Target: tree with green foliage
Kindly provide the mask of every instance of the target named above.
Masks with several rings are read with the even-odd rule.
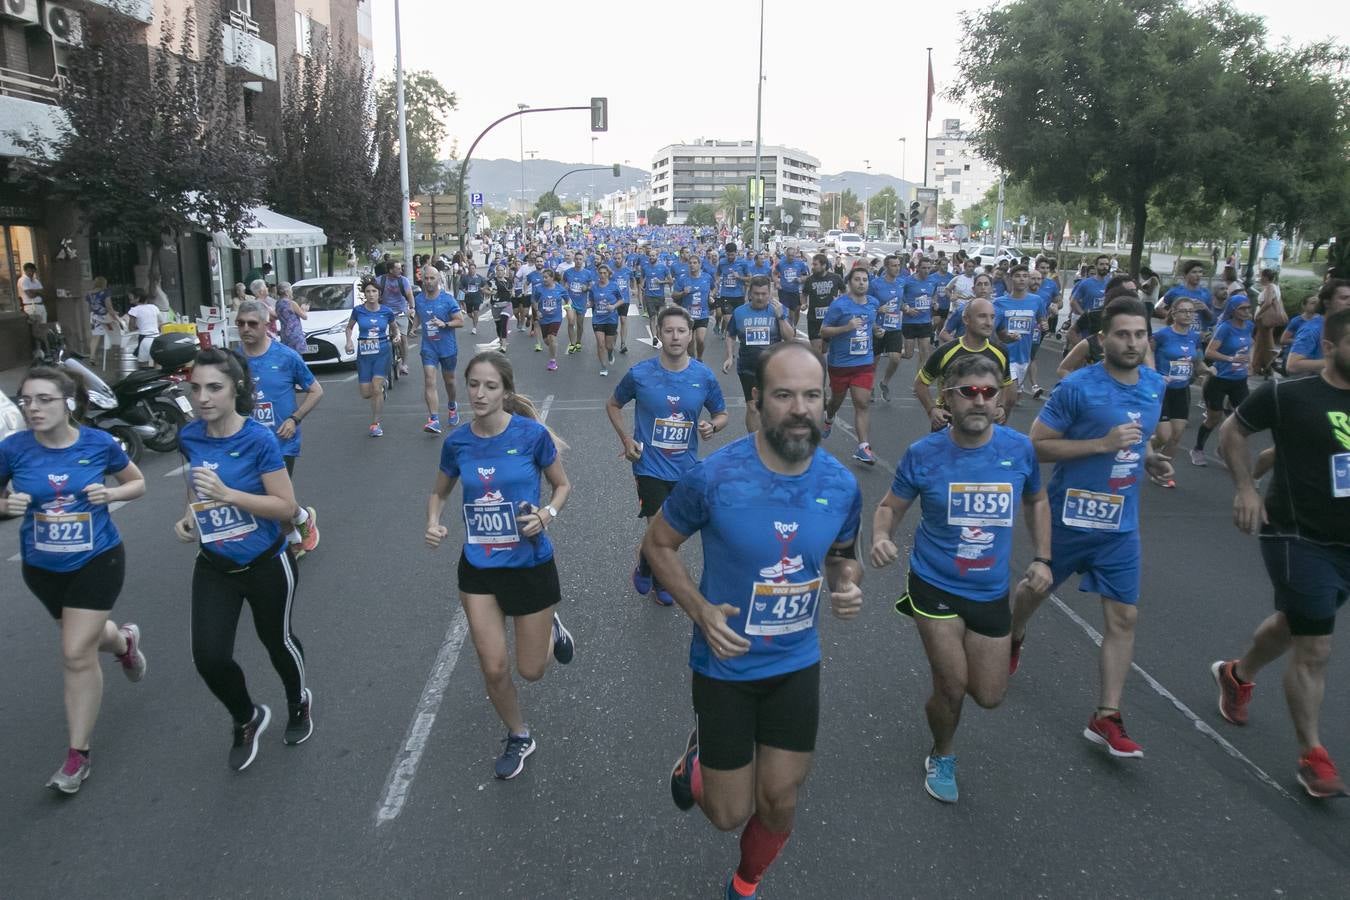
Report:
[[[697,203],[692,205],[686,213],[685,224],[696,227],[705,226],[716,226],[716,210],[713,205],[704,203]]]
[[[547,212],[551,213],[562,212],[564,209],[564,205],[554,191],[549,191],[540,195],[534,207],[534,215],[537,217],[540,213]]]
[[[839,212],[840,216],[847,219],[852,226],[857,226],[861,221],[863,206],[859,197],[851,189],[845,189],[839,197]]]
[[[57,118],[54,138],[15,136],[15,142],[38,162],[52,195],[78,206],[85,228],[149,244],[156,251],[165,242],[195,231],[223,232],[241,246],[254,220],[250,210],[262,201],[269,158],[262,141],[250,133],[243,119],[243,77],[223,60],[223,16],[212,17],[200,42],[192,7],[180,25],[165,15],[159,19],[160,44],[148,49],[141,38],[139,23],[123,15],[86,15],[82,45],[70,47],[57,105],[66,115]],[[149,277],[159,277],[160,252],[151,252]]]
[[[651,206],[645,211],[646,218],[649,225],[658,226],[663,226],[667,224],[668,218],[668,214],[666,210],[658,206]]]
[[[894,224],[899,202],[898,196],[894,188],[890,186],[886,186],[870,197],[868,204],[868,215],[871,221],[881,220],[889,226]]]
[[[1097,213],[1101,204],[1119,203],[1132,224],[1131,272],[1139,269],[1151,203],[1171,191],[1184,191],[1246,151],[1242,141],[1214,141],[1215,111],[1233,109],[1213,99],[1230,97],[1231,72],[1236,62],[1260,52],[1264,34],[1259,20],[1236,12],[1222,1],[1197,11],[1176,0],[1016,0],[963,16],[964,49],[952,98],[976,110],[978,151],[996,166],[1028,184],[1036,194],[1064,202],[1087,201]]]
[[[742,215],[748,210],[748,200],[746,190],[738,185],[731,185],[724,188],[717,204],[717,209],[725,214],[729,222],[735,223],[740,221]]]
[[[430,71],[420,70],[405,74],[404,85],[406,129],[409,147],[408,162],[410,195],[443,192],[449,175],[439,161],[447,134],[446,118],[457,106],[456,95],[445,88]],[[396,115],[396,83],[392,78],[381,81],[379,92],[379,108],[382,113]]]

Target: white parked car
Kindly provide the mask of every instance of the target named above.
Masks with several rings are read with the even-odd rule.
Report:
[[[305,331],[306,349],[302,356],[310,366],[355,363],[356,352],[347,353],[345,333],[352,309],[362,300],[359,296],[361,280],[353,276],[335,276],[308,279],[292,284],[293,297],[298,304],[308,307],[308,318],[302,322]]]
[[[863,237],[855,233],[841,233],[836,237],[834,245],[837,250],[841,253],[856,256],[862,255],[865,249],[865,243]]]
[[[992,245],[984,245],[977,248],[973,248],[967,251],[969,256],[974,257],[978,256],[983,264],[996,264],[1000,262],[1008,263],[1014,260],[1019,260],[1023,253],[1019,248],[1005,246],[998,250]]]
[[[831,249],[835,249],[836,245],[836,239],[843,233],[841,229],[829,229],[824,236],[822,242],[825,247]]]

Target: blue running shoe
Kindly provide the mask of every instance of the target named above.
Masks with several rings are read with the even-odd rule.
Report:
[[[660,605],[669,607],[674,605],[675,601],[672,595],[658,585],[655,585],[655,590],[654,599]]]
[[[508,746],[495,762],[495,775],[498,779],[507,780],[514,778],[523,770],[524,760],[535,751],[536,745],[531,736],[527,735],[523,736],[509,734],[503,742]]]
[[[461,423],[459,412],[457,405],[450,405],[447,410],[446,425],[451,428],[456,427]]]
[[[369,431],[370,437],[382,437],[384,433],[379,423],[371,424]]]
[[[860,444],[852,457],[857,461],[871,465],[875,465],[876,461],[875,455],[872,452],[869,445],[865,444]]]
[[[958,789],[956,779],[956,770],[957,764],[955,755],[941,756],[929,755],[925,760],[926,777],[924,783],[925,789],[930,796],[944,803],[956,803],[958,799]]]
[[[830,437],[832,430],[832,419],[825,418],[821,430],[822,440],[827,439]]]
[[[632,583],[635,590],[639,595],[645,596],[651,593],[653,588],[653,579],[652,575],[641,575],[639,566],[635,568],[632,575]]]
[[[682,811],[688,811],[696,802],[693,784],[698,763],[698,742],[697,727],[689,735],[686,748],[675,762],[670,775],[670,787],[674,804]]]
[[[575,651],[575,643],[573,637],[561,621],[560,617],[554,612],[552,623],[553,654],[558,663],[566,665],[572,661]]]
[[[423,427],[424,432],[432,434],[441,434],[442,432],[439,417],[434,415],[429,417],[426,423]]]

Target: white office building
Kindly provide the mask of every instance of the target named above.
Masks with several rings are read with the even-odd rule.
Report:
[[[631,227],[639,225],[639,220],[645,218],[647,210],[652,206],[652,194],[649,186],[644,184],[619,191],[609,193],[600,198],[597,205],[598,211],[604,215],[606,221],[614,227]]]
[[[928,186],[939,188],[939,202],[950,198],[958,214],[981,200],[989,188],[998,182],[999,174],[996,168],[977,154],[971,132],[962,131],[960,119],[944,119],[941,133],[928,139],[926,166]]]
[[[651,198],[654,205],[666,210],[671,224],[682,224],[690,208],[698,202],[717,206],[725,188],[734,185],[744,190],[755,171],[755,141],[700,140],[689,144],[674,144],[663,147],[652,158]],[[806,152],[785,146],[766,145],[761,148],[761,173],[765,179],[765,205],[770,211],[788,199],[801,203],[801,222],[791,223],[794,229],[818,229],[820,224],[819,160]],[[777,218],[771,213],[766,213],[766,220]]]

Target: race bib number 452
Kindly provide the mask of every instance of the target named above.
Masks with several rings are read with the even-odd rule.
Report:
[[[754,584],[745,623],[745,634],[770,636],[790,634],[813,627],[818,599],[821,591],[822,579],[817,578],[807,582],[794,583],[758,582]]]

